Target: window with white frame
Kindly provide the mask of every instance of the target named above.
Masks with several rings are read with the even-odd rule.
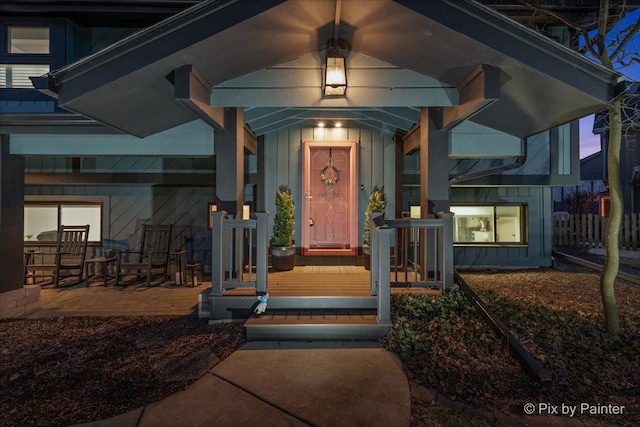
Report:
[[[24,211],[24,241],[28,243],[51,243],[57,241],[57,231],[61,225],[90,225],[88,240],[90,242],[97,243],[101,242],[102,220],[102,202],[71,202],[67,203],[45,202],[25,202]]]
[[[526,205],[511,205],[501,204],[499,205],[457,205],[451,206],[451,210],[454,214],[454,231],[453,239],[455,243],[490,245],[511,244],[526,244]]]

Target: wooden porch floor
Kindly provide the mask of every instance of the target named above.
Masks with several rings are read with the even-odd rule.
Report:
[[[365,270],[363,266],[351,266],[347,269],[342,266],[329,266],[325,268],[321,266],[297,266],[291,271],[276,271],[270,270],[268,274],[268,292],[270,296],[370,296],[370,272]],[[405,293],[420,294],[427,293],[437,295],[441,291],[432,289],[418,288],[403,288],[393,287],[391,290],[392,294]],[[225,290],[224,295],[229,296],[247,296],[255,294],[255,288],[237,288]],[[249,280],[248,273],[244,273],[244,280]],[[393,272],[391,280],[396,280]],[[410,272],[409,281],[413,279]],[[401,278],[404,279],[404,272]]]

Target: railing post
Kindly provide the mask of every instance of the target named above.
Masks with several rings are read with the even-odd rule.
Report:
[[[223,243],[222,234],[223,222],[226,212],[220,211],[211,213],[212,217],[212,295],[223,295],[224,268],[223,263]]]
[[[269,212],[256,212],[256,253],[256,290],[258,294],[264,293],[268,292],[267,274],[268,240],[268,218]]]
[[[454,214],[450,212],[441,214],[443,223],[442,234],[442,257],[443,265],[442,278],[443,290],[445,290],[453,285],[454,276],[453,250],[453,218]]]
[[[372,255],[372,268],[374,263],[379,264],[378,277],[378,305],[377,309],[378,323],[391,323],[390,310],[390,258],[391,238],[393,233],[393,229],[384,226],[377,229],[378,239],[378,256],[375,260]]]
[[[377,227],[374,220],[384,214],[377,212],[372,212],[370,218],[370,267],[371,282],[370,295],[374,296],[378,294],[378,285],[377,285],[379,278],[379,265],[377,261],[379,256],[379,243]]]
[[[229,232],[232,232],[233,256],[233,260],[231,264],[233,271],[229,273],[231,278],[235,277],[237,280],[242,281],[245,262],[244,258],[245,238],[245,228],[238,227]],[[243,214],[241,213],[235,215],[237,220],[243,220]]]

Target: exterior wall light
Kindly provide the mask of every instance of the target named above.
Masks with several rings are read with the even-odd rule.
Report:
[[[347,86],[346,73],[346,62],[345,57],[341,55],[337,47],[335,45],[328,48],[325,67],[324,92],[324,96],[345,96]]]

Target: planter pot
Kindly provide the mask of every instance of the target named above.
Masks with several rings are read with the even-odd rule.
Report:
[[[371,250],[370,246],[364,244],[362,248],[363,252],[363,262],[365,270],[370,270],[370,262]]]
[[[283,271],[288,271],[293,269],[295,264],[295,246],[290,246],[288,247],[271,247],[270,251],[271,253],[271,264],[273,269]]]

